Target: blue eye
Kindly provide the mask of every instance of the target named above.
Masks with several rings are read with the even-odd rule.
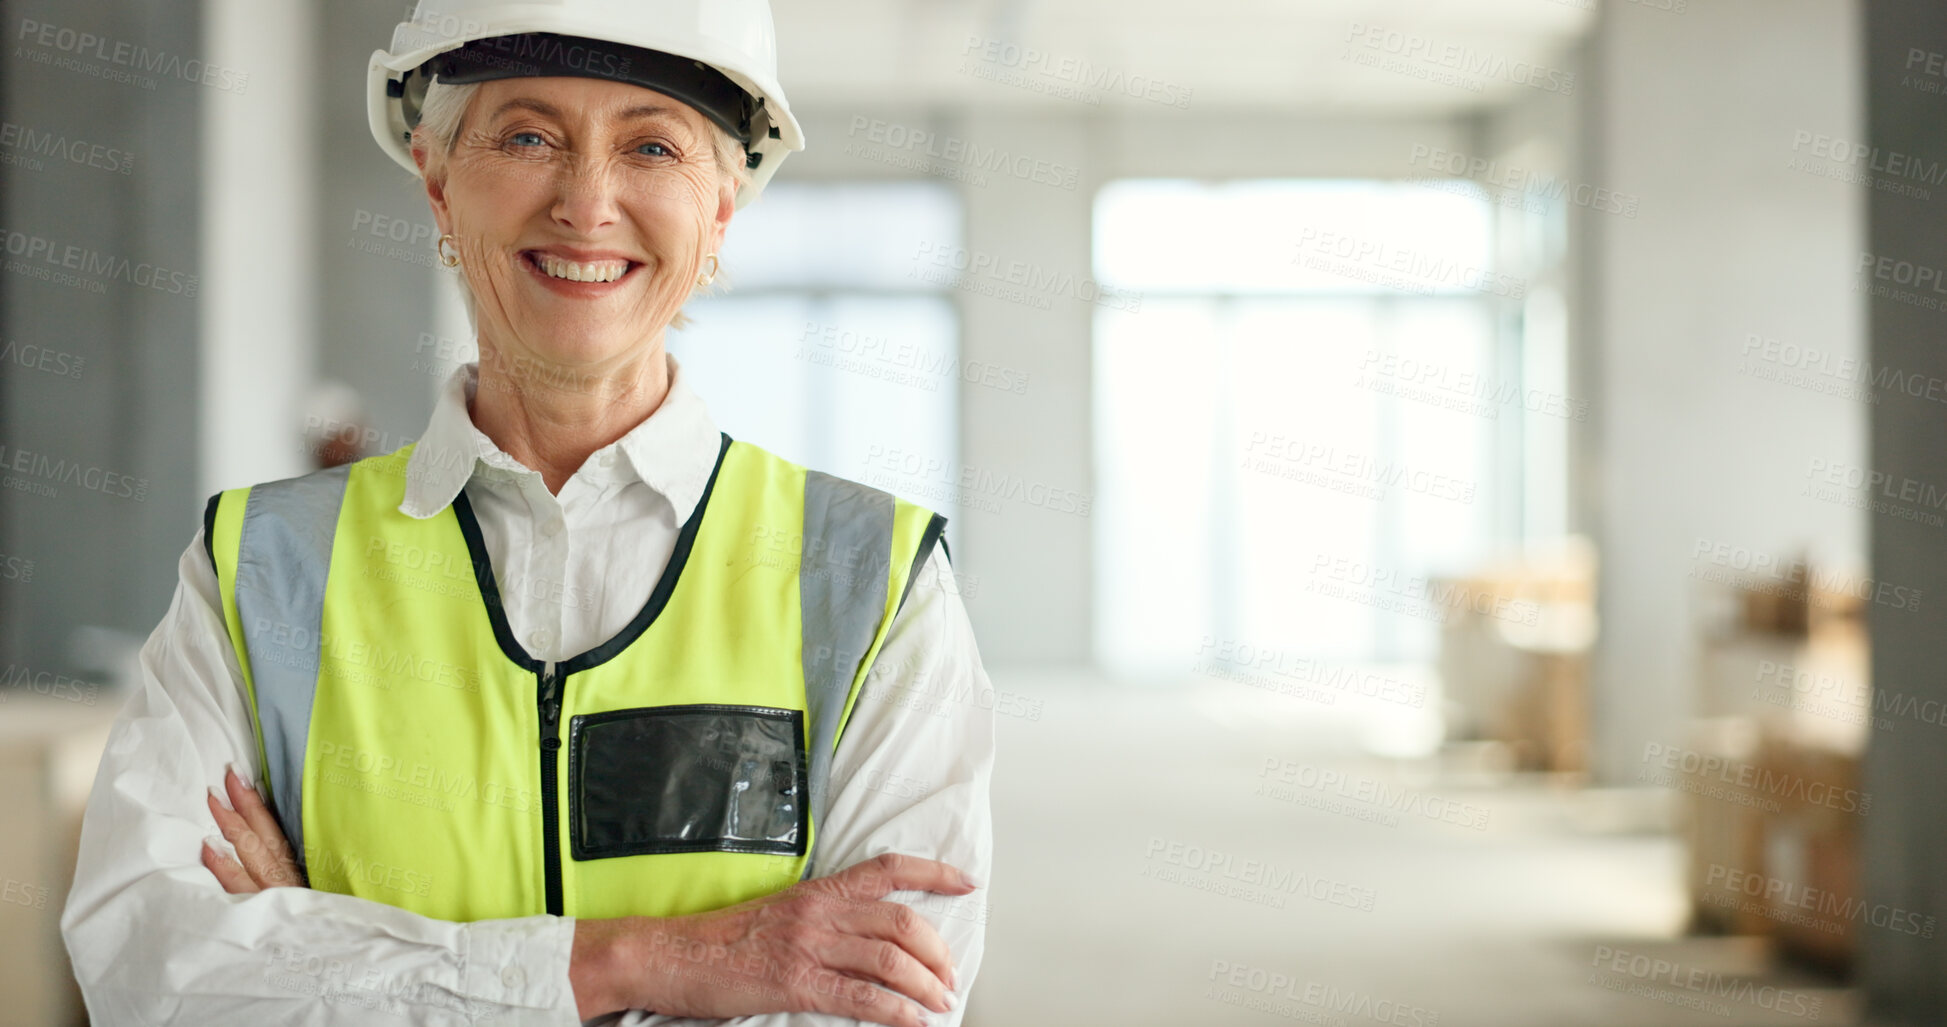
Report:
[[[668,148],[660,143],[651,142],[643,144],[637,148],[639,153],[647,150],[652,147],[661,151],[661,153],[655,154],[643,154],[651,156],[665,156],[669,155]]]
[[[538,132],[522,131],[514,134],[509,139],[513,144],[523,146],[539,146],[544,142]]]

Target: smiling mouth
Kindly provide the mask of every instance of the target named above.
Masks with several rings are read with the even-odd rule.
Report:
[[[539,251],[527,250],[520,253],[522,263],[529,269],[545,277],[567,282],[594,283],[610,283],[618,280],[639,265],[635,262],[624,259],[601,260],[577,262]]]

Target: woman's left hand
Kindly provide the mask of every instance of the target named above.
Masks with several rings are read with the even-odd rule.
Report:
[[[212,788],[207,800],[224,839],[232,845],[242,865],[207,840],[203,846],[202,861],[229,894],[252,894],[272,887],[308,887],[283,832],[256,790],[230,769],[225,774],[227,802]]]

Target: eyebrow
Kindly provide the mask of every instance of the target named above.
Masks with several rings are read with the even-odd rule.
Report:
[[[542,101],[529,98],[514,98],[501,105],[491,116],[496,121],[509,112],[516,110],[527,110],[544,116],[557,118],[561,115],[559,109]]]
[[[496,109],[492,117],[497,120],[512,110],[527,110],[545,117],[559,119],[563,116],[560,109],[544,101],[531,98],[520,97],[509,100]],[[648,104],[631,107],[621,112],[621,118],[630,119],[676,114],[674,108],[660,104]]]

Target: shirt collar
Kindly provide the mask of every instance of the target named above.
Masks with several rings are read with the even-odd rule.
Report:
[[[654,412],[615,442],[593,452],[575,476],[601,484],[624,484],[640,480],[670,501],[680,525],[691,517],[715,468],[721,442],[720,432],[701,397],[691,389],[677,359],[665,353],[669,378],[667,394]],[[408,460],[405,498],[398,510],[419,520],[436,516],[454,501],[466,484],[476,476],[539,477],[500,448],[473,424],[467,405],[478,385],[478,363],[468,363],[456,369],[439,395],[427,428]]]

